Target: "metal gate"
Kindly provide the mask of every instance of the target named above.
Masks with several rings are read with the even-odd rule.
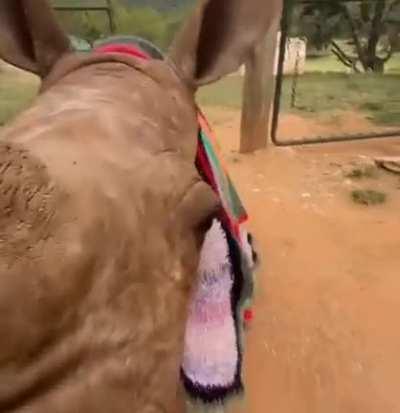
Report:
[[[294,0],[286,1],[282,18],[278,54],[275,99],[272,120],[272,142],[279,146],[298,145],[378,138],[400,137],[400,0]],[[299,60],[300,52],[295,53],[289,49],[288,45],[292,44],[294,39],[307,48],[307,52],[303,54],[301,63]]]
[[[115,31],[115,25],[111,0],[53,0],[53,6],[56,11],[61,12],[79,12],[79,13],[92,11],[97,12],[104,12],[108,19],[109,30],[112,35]]]

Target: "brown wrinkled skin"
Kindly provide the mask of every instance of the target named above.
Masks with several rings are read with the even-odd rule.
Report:
[[[1,143],[1,227],[0,259],[2,282],[0,292],[0,411],[27,412],[180,412],[178,392],[180,358],[189,293],[194,281],[198,250],[196,228],[215,201],[205,184],[201,184],[193,163],[196,149],[197,125],[191,97],[168,66],[157,62],[144,63],[131,59],[136,68],[120,63],[103,63],[85,66],[61,79],[9,128]]]

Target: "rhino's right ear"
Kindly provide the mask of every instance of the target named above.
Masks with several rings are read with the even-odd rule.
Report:
[[[263,39],[275,18],[280,16],[283,0],[202,0],[199,5],[173,43],[170,53],[170,57],[186,82],[195,87],[201,86],[215,81],[224,76],[238,69],[247,59],[252,49]]]
[[[70,43],[66,35],[60,27],[57,21],[53,10],[47,0],[0,0],[0,58],[22,69],[30,71],[37,74],[42,77],[46,77],[60,57],[67,53],[70,47]]]

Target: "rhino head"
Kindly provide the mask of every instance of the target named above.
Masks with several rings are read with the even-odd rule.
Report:
[[[51,8],[45,0],[0,0],[0,57],[17,66],[38,74],[42,79],[41,92],[32,105],[4,129],[0,145],[0,411],[37,413],[168,412],[178,413],[184,411],[179,375],[188,302],[195,281],[201,243],[219,204],[209,186],[204,183],[195,167],[198,129],[194,93],[199,86],[215,81],[242,65],[253,45],[261,40],[278,10],[278,0],[209,0],[201,3],[177,37],[166,60],[146,60],[120,54],[75,55],[69,48],[68,38],[57,23]]]

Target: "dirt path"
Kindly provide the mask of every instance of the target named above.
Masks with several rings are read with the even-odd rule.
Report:
[[[241,156],[233,151],[237,146],[238,116],[235,112],[221,112],[213,110],[210,114],[226,155],[232,175],[248,207],[264,264],[260,275],[255,322],[249,337],[247,357],[248,406],[244,413],[400,413],[400,332],[398,328],[400,309],[400,178],[378,171],[375,177],[358,180],[346,178],[345,173],[369,162],[368,155],[400,155],[400,139],[292,149],[272,149],[252,155]],[[360,207],[351,201],[350,192],[356,188],[372,188],[388,194],[387,202],[380,206]]]

